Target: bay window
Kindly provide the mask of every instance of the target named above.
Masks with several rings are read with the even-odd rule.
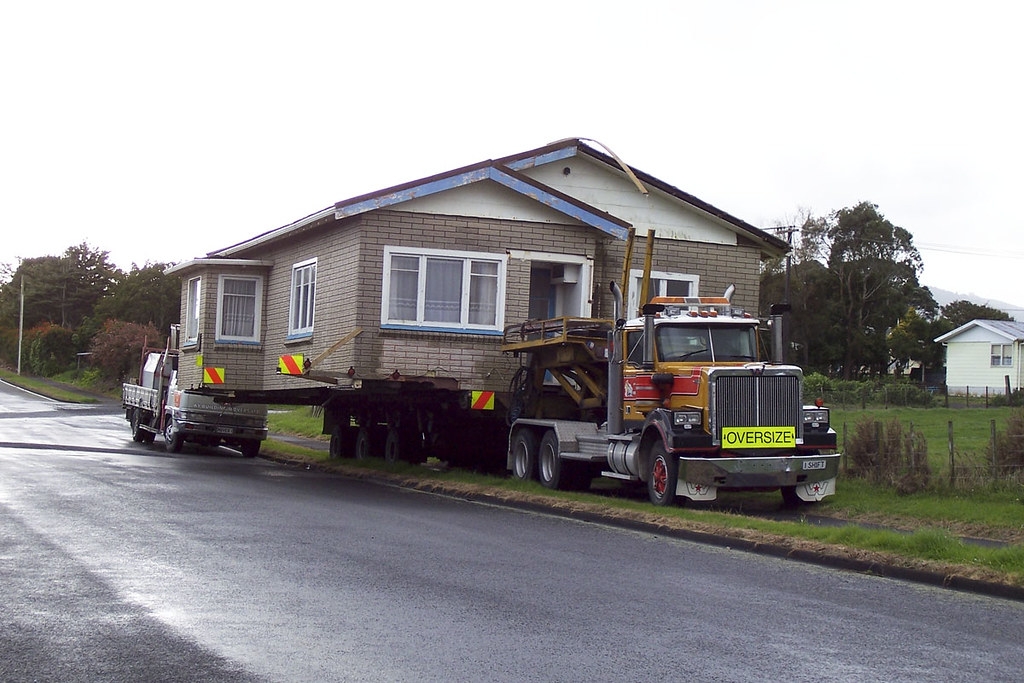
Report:
[[[218,283],[218,307],[216,327],[216,341],[257,343],[260,339],[262,296],[262,277],[246,276],[220,275]]]

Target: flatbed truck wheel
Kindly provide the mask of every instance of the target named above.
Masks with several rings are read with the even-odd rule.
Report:
[[[522,480],[535,479],[537,470],[536,462],[538,449],[536,436],[530,429],[520,428],[516,432],[512,442],[513,466],[512,470],[515,477]]]
[[[169,452],[177,453],[181,451],[184,440],[182,436],[174,429],[173,420],[170,416],[166,416],[165,420],[164,433],[165,448]]]
[[[561,459],[559,453],[559,444],[555,431],[549,429],[544,434],[539,446],[537,459],[538,479],[543,486],[550,489],[565,489],[568,477],[567,468]]]

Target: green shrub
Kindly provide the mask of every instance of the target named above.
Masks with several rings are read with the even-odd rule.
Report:
[[[59,326],[45,323],[32,329],[26,334],[26,338],[31,338],[31,342],[27,344],[28,352],[28,364],[34,374],[45,377],[50,377],[75,366],[76,354],[76,348],[72,331]]]
[[[867,418],[856,423],[846,441],[845,452],[849,475],[859,477],[877,484],[893,486],[899,494],[913,493],[927,488],[931,480],[931,472],[927,455],[927,442],[921,433],[905,432],[902,424],[896,418],[884,424]]]

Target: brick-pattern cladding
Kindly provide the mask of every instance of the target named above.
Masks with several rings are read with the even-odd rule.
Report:
[[[202,276],[201,330],[203,348],[184,351],[178,378],[181,386],[199,385],[202,369],[195,364],[195,352],[203,352],[205,366],[225,367],[227,388],[282,389],[316,384],[308,380],[276,374],[278,355],[302,353],[308,359],[315,358],[357,327],[363,332],[324,359],[317,369],[342,374],[351,366],[361,378],[383,378],[397,371],[404,376],[431,376],[456,379],[462,388],[504,391],[520,360],[500,353],[500,336],[380,329],[384,246],[394,246],[506,254],[511,249],[590,257],[594,262],[593,316],[612,317],[612,304],[607,282],[621,280],[625,243],[587,226],[543,223],[380,210],[340,221],[329,218],[270,245],[258,245],[238,257],[273,263],[267,269],[207,268],[183,274],[182,316],[184,312],[186,281],[198,273]],[[653,269],[699,275],[701,295],[720,295],[729,284],[736,284],[736,303],[755,311],[758,299],[759,249],[752,245],[735,246],[656,240]],[[265,275],[261,345],[214,344],[217,275],[223,272],[258,272]],[[314,333],[306,339],[287,341],[287,332],[292,265],[315,258],[317,263]],[[529,306],[530,261],[508,257],[504,316],[506,326],[526,319]],[[646,239],[638,229],[632,268],[643,267]]]

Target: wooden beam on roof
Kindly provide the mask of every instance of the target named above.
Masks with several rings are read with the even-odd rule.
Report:
[[[335,205],[335,218],[340,219],[405,202],[419,197],[423,197],[477,182],[488,177],[487,167],[482,167],[457,174],[429,179],[420,184],[406,186],[401,189],[385,194],[372,196],[362,201],[344,205]]]
[[[589,208],[581,202],[572,199],[536,181],[520,175],[510,168],[488,167],[490,179],[523,195],[531,198],[557,211],[598,229],[619,239],[627,239],[630,224],[594,208]]]

